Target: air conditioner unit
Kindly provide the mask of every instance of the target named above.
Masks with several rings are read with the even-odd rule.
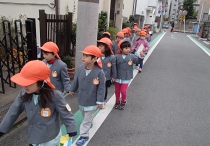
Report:
[[[152,7],[147,7],[146,10],[151,11],[152,11]]]

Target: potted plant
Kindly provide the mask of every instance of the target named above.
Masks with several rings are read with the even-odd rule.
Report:
[[[72,57],[68,55],[64,56],[63,56],[62,60],[65,64],[66,62],[67,68],[67,69],[70,79],[73,79],[74,78],[74,74],[75,68],[74,69],[75,64]]]

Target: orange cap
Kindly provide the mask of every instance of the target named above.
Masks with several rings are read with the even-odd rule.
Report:
[[[108,38],[103,38],[99,40],[96,42],[100,42],[106,44],[107,44],[111,52],[111,54],[114,54],[111,48],[112,46],[112,41]]]
[[[128,29],[124,28],[123,30],[122,28],[122,31],[125,35],[127,33],[128,35],[128,32],[129,34]]]
[[[127,32],[131,32],[131,31],[130,27],[126,27],[126,29],[129,31]]]
[[[124,33],[122,32],[118,32],[116,36],[124,38]]]
[[[55,53],[56,56],[59,60],[60,58],[59,54],[58,56],[59,49],[57,45],[53,42],[47,42],[41,47],[39,47],[40,49],[47,52],[51,52]]]
[[[17,74],[11,77],[11,81],[12,81],[17,84],[21,86],[28,86],[37,82],[38,81],[42,81],[42,80],[46,82],[52,89],[55,89],[54,85],[50,82],[50,77],[49,79],[50,74],[50,70],[43,61],[35,60],[31,61],[30,61],[24,65],[21,71]]]
[[[128,34],[131,35],[131,31],[130,27],[126,27],[127,31],[128,29]]]
[[[110,39],[108,38],[102,38],[99,40],[96,41],[99,42],[106,44],[110,47],[112,47],[112,43]]]
[[[147,30],[145,29],[143,29],[141,30],[147,32]]]
[[[138,32],[136,31],[140,32],[142,30],[140,28],[136,28],[137,29],[134,31]]]
[[[148,34],[144,31],[141,31],[140,34],[140,36],[146,36]]]
[[[97,46],[91,45],[87,46],[83,51],[79,51],[85,54],[97,56],[95,57],[101,57],[102,55],[101,51],[100,50]]]
[[[91,45],[87,46],[83,51],[79,51],[85,54],[92,55],[93,55],[99,58],[97,61],[98,66],[101,68],[102,68],[102,63],[99,57],[103,56],[102,55],[101,51],[98,47],[93,45]]]
[[[120,44],[121,46],[122,42],[124,42],[125,41],[121,40],[118,42],[118,49],[116,53],[116,54],[120,54],[121,52]]]
[[[134,32],[138,27],[136,26],[134,26],[133,28]]]
[[[110,36],[111,38],[111,34],[108,32],[103,32],[103,34],[106,34]]]

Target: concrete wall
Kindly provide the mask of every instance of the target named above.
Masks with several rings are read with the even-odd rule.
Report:
[[[59,8],[60,14],[62,14],[63,15],[67,13],[68,12],[72,12],[73,14],[73,22],[76,22],[77,18],[77,14],[78,0],[60,0],[60,10]]]
[[[134,0],[131,0],[127,1],[129,0],[124,0],[124,4],[123,13],[123,17],[126,17],[128,20],[131,14],[132,16],[133,8],[133,4]]]
[[[210,0],[200,0],[200,6],[198,7],[198,11],[197,20],[199,20],[202,6],[203,2],[206,2],[203,10],[203,13],[209,13],[210,9]],[[201,16],[201,22],[202,20],[203,16],[202,18]]]
[[[157,0],[151,0],[145,1],[137,0],[137,4],[136,13],[137,15],[144,16],[145,20],[144,18],[144,22],[141,22],[143,26],[145,24],[151,24],[152,26],[155,22],[155,19],[157,14],[158,4],[161,3]]]
[[[116,0],[115,7],[115,12],[116,16],[115,23],[116,28],[120,31],[122,28],[123,16],[122,18],[123,14],[122,16],[123,12],[123,1],[125,0]]]
[[[55,14],[55,10],[51,4],[51,0],[44,0],[37,2],[32,1],[34,0],[13,0],[13,2],[8,2],[8,0],[1,0],[0,3],[1,16],[5,16],[6,18],[13,19],[19,19],[19,16],[22,15],[22,16],[24,15],[28,18],[36,18],[36,25],[37,43],[40,43],[40,33],[38,27],[39,29],[39,19],[38,21],[39,15],[39,9],[44,9],[46,13],[53,14]]]
[[[0,9],[1,11],[0,16],[6,16],[4,17],[16,20],[14,19],[19,19],[19,15],[24,15],[29,18],[36,18],[36,27],[37,39],[37,43],[40,44],[40,40],[39,19],[38,21],[39,15],[39,11],[40,9],[44,9],[47,14],[55,14],[55,9],[53,4],[49,4],[52,3],[54,3],[54,0],[41,0],[37,1],[33,0],[0,0]],[[59,7],[59,14],[63,15],[68,13],[69,12],[73,12],[73,21],[76,22],[77,20],[77,16],[78,0],[60,0]],[[110,1],[112,0],[100,0],[98,12],[105,11],[107,11],[108,15],[108,19],[109,21],[110,7]]]
[[[99,13],[102,11],[106,11],[107,13],[107,20],[109,25],[110,12],[111,0],[100,0],[99,3]]]

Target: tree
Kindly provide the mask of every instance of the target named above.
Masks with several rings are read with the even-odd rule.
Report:
[[[184,0],[183,5],[183,9],[187,11],[188,12],[187,17],[188,18],[192,18],[196,17],[195,14],[194,2],[197,0]]]

